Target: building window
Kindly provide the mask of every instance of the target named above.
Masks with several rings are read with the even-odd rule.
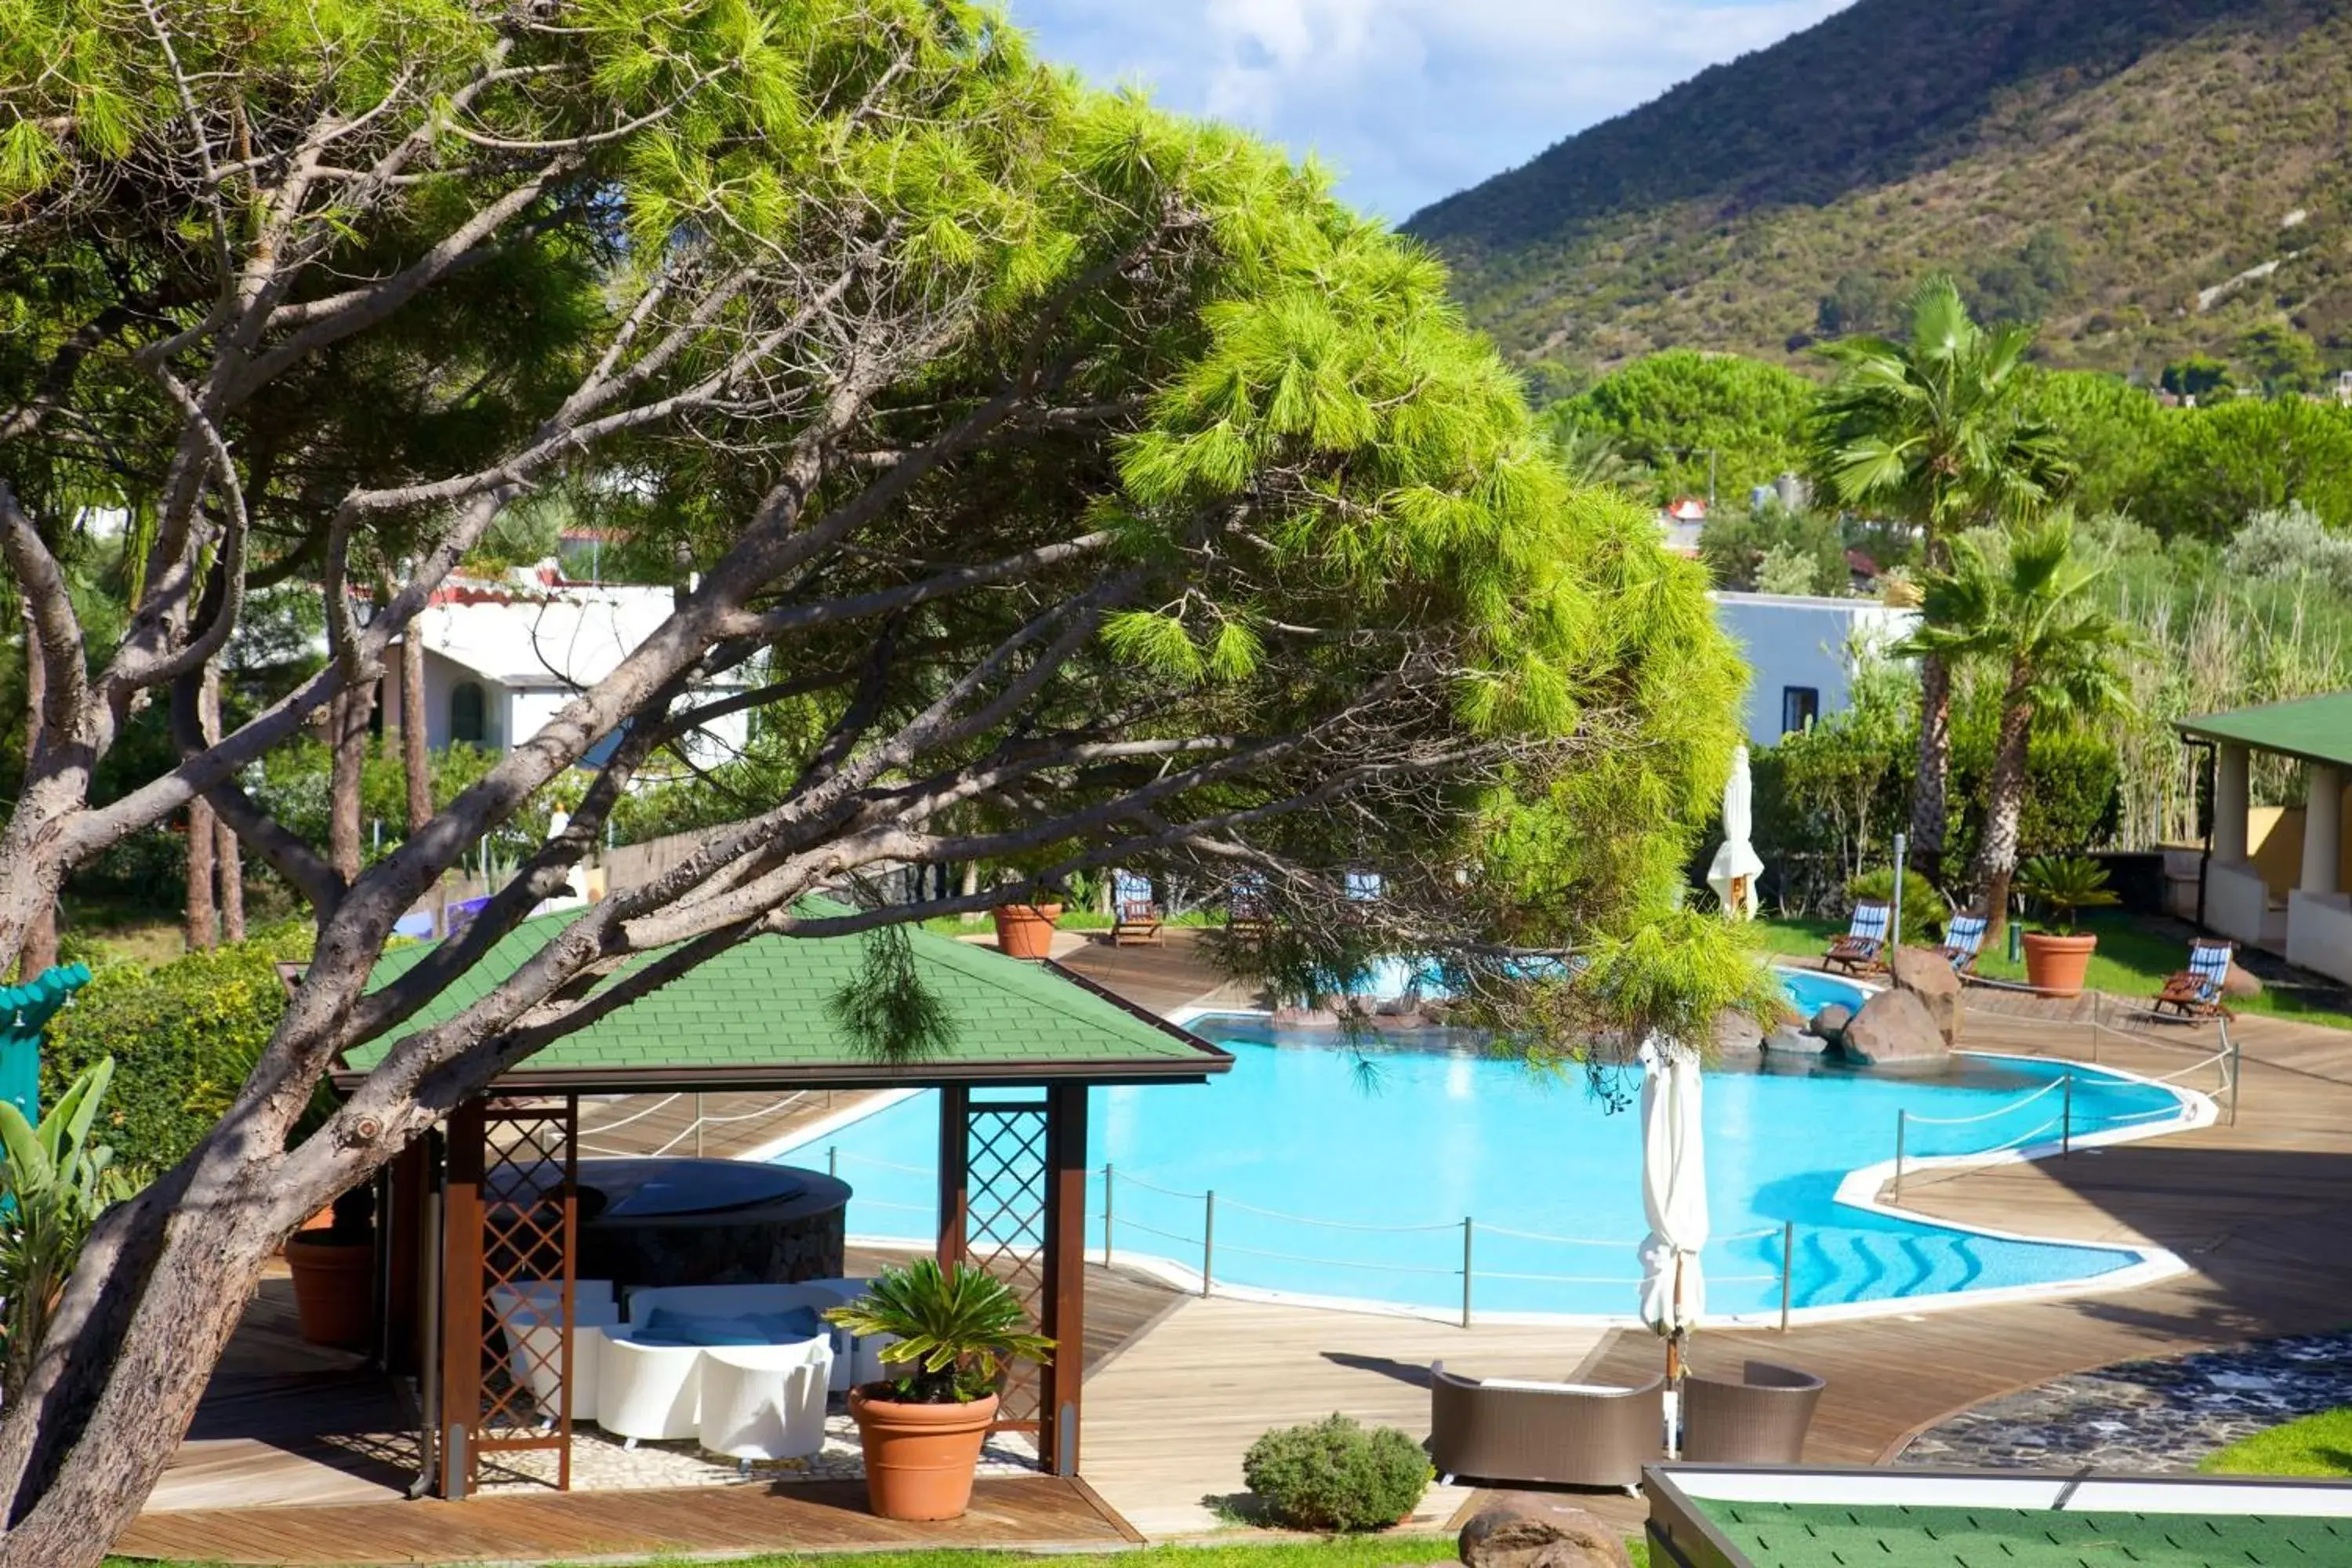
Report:
[[[486,730],[486,695],[483,688],[478,682],[466,681],[455,686],[450,696],[450,737],[452,743],[483,744]]]
[[[1818,689],[1794,686],[1783,688],[1782,731],[1783,735],[1809,729],[1818,719],[1820,708]]]

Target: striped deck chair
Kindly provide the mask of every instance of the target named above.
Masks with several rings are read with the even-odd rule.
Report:
[[[1113,945],[1160,943],[1162,940],[1163,915],[1154,898],[1152,884],[1148,878],[1124,871],[1114,871],[1114,922],[1109,936]]]
[[[2225,940],[2201,937],[2192,942],[2188,968],[2168,978],[2150,1009],[2159,1013],[2169,1007],[2187,1018],[2235,1016],[2222,1001],[2222,991],[2234,953],[2234,944]]]
[[[1838,967],[1858,973],[1882,967],[1892,914],[1891,907],[1885,900],[1858,900],[1852,916],[1848,931],[1836,939],[1823,956],[1823,968]]]
[[[1941,951],[1957,973],[1965,978],[1974,973],[1989,928],[1989,918],[1980,912],[1969,911],[1956,914],[1948,924]]]

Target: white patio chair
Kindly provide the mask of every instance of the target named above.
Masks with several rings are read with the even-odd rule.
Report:
[[[700,1375],[704,1349],[698,1346],[641,1345],[633,1342],[629,1326],[620,1325],[592,1331],[600,1342],[596,1426],[634,1447],[638,1440],[674,1440],[697,1436],[699,1427]]]
[[[503,1321],[523,1310],[541,1317],[551,1313],[561,1296],[561,1282],[552,1280],[519,1280],[493,1286],[488,1295],[493,1312]],[[578,1322],[618,1322],[620,1319],[614,1285],[612,1280],[582,1279],[574,1280],[574,1305]],[[611,1309],[611,1316],[591,1316],[598,1309]]]
[[[835,1293],[806,1284],[730,1284],[630,1288],[626,1293],[628,1322],[642,1325],[656,1308],[703,1317],[734,1317],[784,1311],[803,1307],[823,1310],[840,1302]]]
[[[897,1336],[880,1335],[859,1337],[837,1327],[833,1330],[834,1356],[829,1391],[843,1394],[855,1385],[891,1376],[884,1368],[879,1353],[882,1347],[895,1342]],[[829,1293],[825,1307],[845,1305],[866,1294],[871,1279],[845,1277],[803,1281],[800,1289]]]
[[[823,1336],[770,1346],[713,1346],[703,1351],[698,1442],[705,1450],[735,1458],[746,1468],[751,1461],[811,1457],[822,1450],[825,1436],[826,1395],[834,1358],[828,1337]]]
[[[545,1422],[552,1426],[559,1409],[560,1325],[551,1316],[533,1320],[519,1316],[506,1318],[504,1330],[509,1344],[511,1373],[517,1382],[526,1384]],[[588,1307],[575,1305],[572,1373],[572,1418],[575,1425],[596,1419],[601,1387],[602,1329],[618,1326],[618,1306],[609,1300]]]

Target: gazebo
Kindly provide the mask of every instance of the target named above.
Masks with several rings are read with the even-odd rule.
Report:
[[[2281,953],[2294,963],[2352,984],[2352,871],[2343,831],[2347,772],[2352,772],[2352,691],[2185,719],[2175,725],[2187,741],[2213,748],[2210,842],[2200,893],[2201,923],[2235,941]],[[2257,751],[2290,759],[2303,765],[2308,784],[2303,809],[2251,807],[2250,761]]]
[[[831,1002],[861,965],[861,938],[756,937],[530,1057],[409,1147],[378,1182],[377,1346],[389,1370],[416,1376],[432,1493],[457,1499],[473,1490],[484,1455],[555,1449],[559,1487],[570,1486],[572,1285],[582,1273],[581,1106],[604,1096],[819,1089],[938,1089],[939,1258],[990,1268],[1022,1293],[1042,1331],[1068,1349],[1045,1369],[1027,1369],[1007,1388],[998,1428],[1034,1434],[1041,1470],[1073,1477],[1078,1466],[1088,1090],[1097,1084],[1198,1083],[1232,1067],[1229,1054],[1052,963],[1012,961],[988,949],[916,929],[908,932],[920,981],[945,1007],[953,1039],[941,1053],[912,1063],[876,1060],[845,1041]],[[783,1281],[840,1273],[845,1190],[820,1172],[796,1172],[798,1197],[751,1208],[716,1205],[710,1226],[690,1237],[691,1215],[665,1217],[657,1245],[694,1277],[659,1283]],[[504,1373],[515,1280],[561,1281],[566,1324],[553,1366],[562,1390],[552,1413]],[[413,1018],[419,1028],[448,1017],[514,970],[578,912],[526,921]],[[335,1077],[347,1089],[389,1051],[389,1039],[351,1052]],[[375,973],[381,985],[434,951],[428,943],[387,953]]]

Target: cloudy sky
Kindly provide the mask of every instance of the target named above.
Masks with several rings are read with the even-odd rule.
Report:
[[[1637,105],[1704,68],[1769,44],[1840,9],[1848,0],[1007,0],[1013,17],[1030,30],[1047,57],[1078,67],[1097,82],[1141,82],[1164,107],[1225,119],[1270,134],[1299,153],[1313,150],[1342,173],[1344,193],[1361,206],[1399,220],[1431,201],[1528,159],[1572,132]]]

